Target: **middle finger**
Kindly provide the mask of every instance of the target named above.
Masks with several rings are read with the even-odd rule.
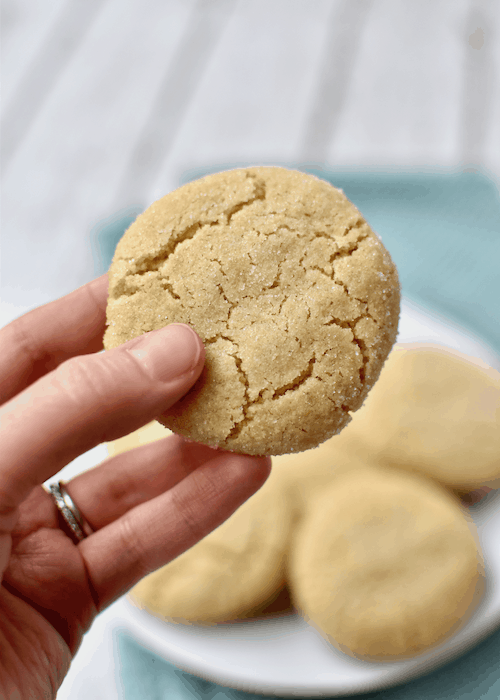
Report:
[[[93,530],[97,530],[116,520],[132,508],[153,498],[170,489],[200,466],[222,453],[215,449],[196,443],[188,442],[178,435],[170,436],[128,451],[111,458],[100,465],[77,476],[64,486]]]
[[[144,576],[172,560],[208,534],[225,520],[264,483],[270,472],[271,460],[267,458],[221,452],[164,493],[127,511],[124,515],[79,543],[78,549],[85,562],[90,582],[101,610],[128,590]]]

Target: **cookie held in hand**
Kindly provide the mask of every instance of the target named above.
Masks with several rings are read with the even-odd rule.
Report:
[[[105,347],[109,349],[139,335],[174,322],[188,323],[200,335],[207,351],[204,371],[190,392],[158,420],[173,431],[198,442],[241,453],[258,455],[297,452],[312,448],[338,432],[350,421],[350,413],[361,406],[396,338],[400,296],[397,272],[387,251],[360,214],[339,189],[310,175],[275,167],[259,167],[222,172],[185,185],[152,205],[133,223],[119,243],[109,273],[110,282]]]

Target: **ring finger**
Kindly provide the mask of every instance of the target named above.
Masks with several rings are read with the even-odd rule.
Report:
[[[121,454],[76,477],[66,484],[67,491],[95,533],[78,544],[100,611],[124,593],[144,576],[167,563],[197,542],[225,520],[264,483],[270,471],[270,460],[225,452],[187,441],[176,434]],[[52,521],[56,526],[57,520],[55,516]]]
[[[93,530],[96,531],[116,520],[132,508],[153,498],[170,489],[196,469],[222,453],[204,445],[188,442],[177,435],[170,435],[162,439],[112,457],[96,467],[77,476],[65,484],[66,489]]]

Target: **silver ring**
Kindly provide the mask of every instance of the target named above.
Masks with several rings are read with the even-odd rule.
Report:
[[[75,542],[80,542],[94,532],[81,513],[66,489],[63,481],[49,485],[49,492],[53,499],[62,519],[69,530],[68,534],[73,538]]]

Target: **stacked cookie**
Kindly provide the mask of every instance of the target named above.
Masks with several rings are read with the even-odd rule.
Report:
[[[456,629],[471,613],[481,594],[480,557],[477,540],[471,523],[457,501],[437,484],[413,474],[376,468],[344,475],[311,504],[293,543],[289,575],[294,602],[305,618],[341,650],[354,656],[384,659],[415,654],[436,644]]]
[[[495,484],[500,475],[500,376],[494,371],[439,348],[395,346],[369,399],[346,429],[314,450],[273,459],[273,474],[259,492],[218,529],[172,563],[143,580],[132,592],[137,603],[161,617],[178,622],[209,624],[256,615],[288,583],[294,605],[331,643],[345,652],[361,658],[387,659],[415,654],[434,645],[457,629],[471,614],[481,596],[483,581],[480,549],[472,521],[454,491]],[[139,443],[144,430],[109,447],[112,453]],[[158,425],[148,428],[150,440],[169,433]],[[444,440],[435,438],[437,421]]]
[[[330,441],[331,480],[328,485],[327,461],[312,468],[320,473],[317,485],[302,479],[298,462],[288,471],[301,515],[292,543],[288,578],[296,607],[333,644],[352,656],[385,659],[414,654],[433,646],[457,629],[473,611],[483,591],[482,558],[475,528],[458,496],[472,489],[497,486],[500,475],[500,374],[479,362],[442,348],[427,346],[395,346],[374,389],[350,426]]]

